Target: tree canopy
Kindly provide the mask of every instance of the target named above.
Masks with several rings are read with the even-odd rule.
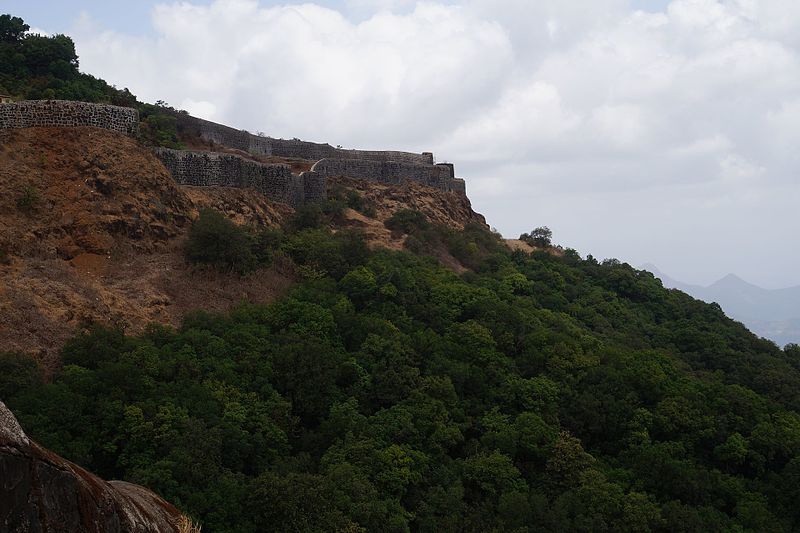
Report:
[[[715,307],[663,287],[655,277],[621,262],[507,250],[491,233],[475,225],[458,232],[415,223],[408,226],[423,244],[435,241],[471,261],[472,270],[458,276],[421,254],[367,249],[358,235],[302,226],[264,241],[295,263],[305,278],[284,298],[270,305],[243,304],[227,314],[193,313],[176,329],[154,325],[140,336],[94,326],[73,339],[62,349],[63,369],[47,384],[27,359],[9,353],[0,357],[0,390],[33,439],[104,477],[129,480],[152,488],[214,531],[516,531],[791,531],[800,528],[800,512],[796,505],[800,475],[800,360],[795,346],[783,350],[754,336]]]

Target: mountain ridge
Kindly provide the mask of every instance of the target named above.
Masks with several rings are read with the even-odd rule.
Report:
[[[800,343],[800,285],[777,289],[767,289],[748,282],[735,274],[731,273],[706,286],[685,283],[677,280],[661,272],[656,265],[647,263],[640,268],[651,272],[663,281],[665,287],[678,289],[708,303],[716,302],[733,318],[746,324],[756,333],[781,345],[792,343]]]

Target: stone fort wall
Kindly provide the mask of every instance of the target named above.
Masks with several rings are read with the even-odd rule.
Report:
[[[294,158],[317,161],[310,172],[293,176],[288,166],[258,163],[232,154],[183,151],[160,148],[153,150],[178,183],[199,186],[220,186],[254,188],[272,199],[297,206],[307,202],[327,198],[327,178],[341,176],[386,183],[398,183],[407,179],[445,191],[467,194],[464,180],[456,178],[452,164],[434,164],[433,154],[386,151],[346,150],[319,143],[263,137],[178,112],[178,124],[182,131],[228,147],[246,151],[255,155]],[[132,135],[138,133],[139,116],[135,109],[102,104],[57,100],[41,100],[0,104],[0,128],[92,126]]]
[[[322,159],[338,159],[400,162],[423,165],[434,165],[433,153],[416,154],[407,152],[355,150],[336,148],[331,145],[298,140],[285,140],[255,135],[223,125],[193,117],[184,113],[178,113],[177,118],[179,127],[184,132],[198,136],[205,140],[261,156],[274,156],[318,161]]]
[[[138,111],[132,108],[72,101],[54,100],[34,100],[0,104],[0,129],[38,127],[90,126],[106,129],[129,135],[135,134],[138,130],[139,118]]]
[[[360,159],[321,159],[312,168],[311,170],[328,178],[342,176],[391,184],[396,184],[406,180],[410,180],[445,191],[465,193],[465,181],[454,177],[454,166],[450,164],[426,165],[392,161],[376,161]]]
[[[289,204],[296,207],[307,202],[326,198],[326,178],[316,172],[306,172],[295,176],[287,166],[275,164],[264,164],[248,160],[236,155],[211,152],[199,152],[157,148],[153,151],[179,184],[198,186],[217,186],[255,189],[271,199]]]

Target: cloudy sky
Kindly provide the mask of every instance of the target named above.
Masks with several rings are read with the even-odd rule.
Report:
[[[406,0],[322,0],[306,3],[246,0],[73,1],[1,0],[0,9],[20,16],[40,31],[69,33],[76,41],[82,68],[151,102],[160,99],[205,118],[279,137],[295,137],[352,147],[435,151],[438,160],[455,162],[475,208],[507,237],[543,224],[553,228],[556,242],[599,258],[612,257],[637,265],[649,262],[681,281],[705,284],[731,272],[769,288],[800,284],[800,179],[800,3],[796,0],[478,0],[417,2]]]

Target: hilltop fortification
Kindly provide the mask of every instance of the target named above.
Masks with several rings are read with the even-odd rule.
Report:
[[[286,158],[307,161],[312,170],[295,174],[285,165],[266,163],[232,154],[210,151],[203,152],[155,148],[155,153],[177,182],[184,185],[253,188],[273,200],[296,206],[326,198],[328,179],[342,177],[391,184],[411,181],[443,191],[466,195],[465,180],[456,178],[453,164],[435,162],[431,152],[372,151],[336,148],[331,145],[298,140],[285,140],[258,135],[194,117],[184,113],[176,113],[178,127],[184,136],[197,138],[222,148],[241,151],[255,158]],[[92,126],[134,136],[138,133],[139,116],[135,109],[101,104],[56,100],[46,101],[28,101],[0,104],[0,129],[39,127],[67,127]]]

